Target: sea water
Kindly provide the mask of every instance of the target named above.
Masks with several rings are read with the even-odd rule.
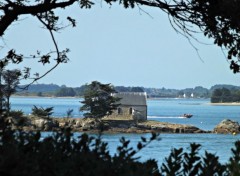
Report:
[[[240,122],[240,106],[212,106],[209,99],[153,99],[147,101],[148,109],[148,119],[164,122],[193,125],[204,130],[211,130],[225,118]],[[206,150],[219,156],[220,162],[227,162],[231,155],[231,148],[233,148],[235,140],[240,140],[240,135],[236,135],[234,136],[230,134],[226,135],[218,134],[160,134],[161,140],[159,141],[153,141],[152,143],[137,154],[140,158],[141,161],[152,158],[158,160],[159,164],[168,156],[172,148],[178,148],[182,147],[186,149],[189,147],[189,143],[198,143],[202,145],[200,153],[202,156]],[[62,117],[66,116],[66,111],[69,109],[73,109],[72,117],[82,117],[82,112],[78,112],[80,107],[82,99],[78,98],[41,98],[19,97],[13,97],[11,100],[12,109],[21,110],[30,115],[33,105],[45,107],[44,108],[54,106],[54,112],[53,116],[58,117]],[[107,142],[111,154],[116,153],[117,146],[120,146],[119,139],[123,136],[131,141],[131,146],[135,147],[142,136],[150,138],[151,134],[103,134],[103,140]],[[193,117],[188,119],[181,117],[184,113],[193,114]],[[78,136],[78,133],[74,134]]]

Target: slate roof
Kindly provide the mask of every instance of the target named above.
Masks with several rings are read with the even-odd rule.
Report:
[[[147,104],[147,96],[146,92],[119,92],[121,93],[116,93],[112,95],[120,98],[121,98],[120,103],[121,105],[138,106],[136,105],[141,106],[146,106]]]

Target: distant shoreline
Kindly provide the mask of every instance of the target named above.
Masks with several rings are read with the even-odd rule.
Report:
[[[68,96],[62,96],[64,97],[56,96],[44,96],[28,95],[12,95],[12,97],[23,98],[58,98],[73,99],[82,98],[84,97],[76,96],[72,96],[74,97]],[[147,98],[147,100],[155,100],[170,99],[208,99],[206,98],[179,98],[175,97],[177,98],[171,97],[149,97],[151,98]]]
[[[209,105],[218,106],[240,106],[240,102],[230,102],[226,103],[209,103]]]
[[[81,98],[83,97],[73,96],[75,97],[66,96],[62,97],[54,96],[36,96],[32,95],[28,96],[24,95],[14,95],[11,97],[20,98],[63,98],[70,99]]]

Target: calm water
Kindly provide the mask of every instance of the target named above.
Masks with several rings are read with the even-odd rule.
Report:
[[[158,121],[193,125],[205,130],[211,130],[222,120],[228,118],[240,122],[240,106],[211,106],[209,103],[209,99],[161,99],[159,100],[148,100],[148,119],[153,119]],[[187,148],[191,142],[200,143],[202,146],[202,155],[205,150],[217,154],[222,162],[226,162],[231,155],[230,149],[232,148],[235,141],[240,139],[240,135],[232,136],[234,135],[206,134],[161,134],[161,140],[153,142],[149,146],[139,153],[142,161],[151,158],[155,158],[161,163],[166,156],[170,153],[171,148],[176,147],[182,147]],[[33,105],[45,107],[53,106],[55,112],[52,116],[61,117],[66,116],[66,112],[69,108],[74,109],[73,117],[80,117],[83,115],[79,111],[80,103],[81,99],[72,98],[68,99],[60,98],[21,98],[15,97],[11,99],[12,109],[21,109],[27,114],[31,113],[31,109]],[[110,134],[102,136],[109,144],[109,149],[111,153],[115,153],[116,149],[119,144],[119,139],[122,135],[131,140],[131,145],[135,147],[141,136],[147,137],[151,134]],[[181,118],[180,116],[185,113],[189,113],[195,115],[189,119]]]

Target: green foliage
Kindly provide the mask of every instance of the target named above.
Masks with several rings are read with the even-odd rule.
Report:
[[[42,97],[43,96],[42,92],[38,92],[37,95],[37,96]]]
[[[62,87],[61,89],[57,91],[55,95],[59,97],[66,97],[67,96],[72,97],[76,96],[76,93],[73,88],[66,87]]]
[[[89,176],[103,176],[107,175],[122,176],[134,176],[138,175],[145,176],[228,176],[240,176],[240,141],[236,141],[235,147],[232,151],[233,155],[226,164],[219,163],[218,157],[211,153],[205,152],[204,156],[200,156],[199,152],[201,145],[192,143],[187,151],[182,148],[176,149],[172,149],[170,155],[166,158],[164,163],[158,168],[156,160],[150,159],[140,163],[136,154],[148,145],[154,140],[159,140],[159,135],[153,134],[150,140],[142,137],[136,149],[129,147],[130,141],[122,137],[120,140],[120,144],[117,148],[117,152],[113,155],[110,155],[107,143],[102,141],[101,136],[95,137],[84,134],[74,138],[69,129],[64,130],[47,137],[42,138],[40,132],[32,133],[28,133],[20,131],[13,131],[6,128],[0,131],[0,175],[23,175],[27,176],[38,175],[50,176],[55,175],[60,176],[65,175],[76,176],[74,175]]]
[[[227,175],[232,172],[232,169],[231,169],[225,165],[219,163],[218,158],[213,154],[211,154],[207,152],[205,152],[205,156],[201,157],[199,154],[199,151],[201,146],[198,144],[193,143],[191,144],[190,145],[189,152],[184,152],[183,148],[177,149],[172,149],[172,150],[168,158],[165,159],[165,163],[162,164],[161,170],[161,174],[165,176],[181,176],[212,176],[217,175],[221,176],[223,175]],[[239,146],[236,147],[240,147],[240,144]]]
[[[45,117],[49,118],[51,114],[52,116],[53,112],[53,109],[55,108],[51,107],[46,108],[40,107],[38,107],[34,105],[34,107],[32,109],[32,115],[39,116],[37,117],[42,117],[47,118]]]
[[[116,93],[115,89],[109,84],[103,84],[99,82],[95,81],[94,81],[90,84],[89,84],[84,95],[84,101],[82,101],[83,105],[80,109],[80,111],[84,111],[85,112],[84,115],[85,117],[94,118],[101,118],[107,115],[108,115],[112,114],[113,110],[114,110],[120,105],[116,103],[120,100],[120,99],[116,97],[112,96],[112,93]]]
[[[89,85],[84,84],[86,85],[83,85],[74,89],[78,96],[84,96],[84,92],[85,92],[88,86]]]
[[[15,93],[17,91],[17,87],[19,84],[20,77],[21,75],[21,71],[17,69],[11,70],[2,70],[1,68],[0,73],[0,99],[1,97],[0,108],[1,110],[6,109],[6,113],[9,114],[10,108],[10,99],[11,95]]]
[[[11,110],[8,114],[8,118],[7,116],[3,117],[7,119],[7,120],[10,125],[13,125],[19,129],[22,129],[22,127],[29,123],[27,118],[28,117],[24,116],[24,112],[21,110]]]
[[[231,149],[233,154],[234,155],[230,158],[229,162],[230,161],[228,165],[227,165],[230,171],[233,171],[229,173],[231,174],[229,175],[234,176],[239,176],[240,174],[240,141],[236,141],[238,142],[235,142],[235,149]]]
[[[136,8],[153,7],[165,12],[169,17],[170,23],[175,30],[184,35],[189,39],[194,38],[195,40],[196,33],[202,32],[207,37],[213,39],[215,45],[225,49],[227,53],[227,57],[230,61],[230,67],[235,74],[240,71],[239,59],[240,53],[240,49],[239,42],[240,38],[239,31],[240,29],[238,20],[239,21],[240,12],[239,11],[240,5],[239,1],[215,0],[176,0],[172,1],[154,0],[119,0],[121,1],[113,0],[104,0],[103,2],[107,3],[110,6],[116,3],[125,8]],[[66,26],[70,26],[75,27],[77,23],[70,15],[65,20],[57,13],[60,9],[64,9],[70,6],[78,5],[81,8],[91,8],[95,3],[90,0],[56,0],[52,1],[40,0],[31,1],[27,0],[16,0],[14,1],[6,1],[0,2],[0,10],[2,17],[0,20],[0,36],[2,37],[8,28],[12,25],[15,20],[19,19],[23,15],[27,15],[36,17],[35,19],[40,21],[44,25],[44,29],[48,30],[51,34],[54,44],[57,45],[54,38],[54,33],[62,29]],[[37,60],[44,65],[56,61],[56,64],[65,63],[68,61],[66,53],[70,50],[59,51],[56,45],[57,58],[54,57],[51,52],[44,54],[37,53],[31,57],[36,58],[41,58]],[[17,54],[15,50],[11,49],[5,58],[0,61],[0,68],[7,63],[19,64],[25,60],[24,54]],[[29,72],[30,68],[28,68],[26,72],[27,77],[29,77]],[[37,75],[34,80],[40,79],[39,74]],[[13,13],[9,13],[7,9],[11,9]],[[57,65],[50,69],[54,69]],[[66,20],[67,24],[64,23]]]
[[[211,98],[211,102],[213,103],[217,103],[234,102],[240,102],[240,91],[238,90],[232,89],[234,90],[230,90],[226,88],[221,88],[219,89],[215,89],[212,94]]]
[[[23,117],[24,113],[22,110],[12,110],[9,112],[9,116],[16,118]]]
[[[179,174],[180,173],[179,171],[181,168],[182,157],[182,153],[183,149],[182,148],[180,149],[173,149],[172,148],[171,153],[169,157],[165,159],[166,161],[166,165],[164,162],[161,168],[162,173],[164,173],[169,176],[174,176]]]
[[[69,109],[66,111],[67,117],[68,118],[70,118],[72,116],[73,110],[74,109]]]
[[[118,92],[147,92],[148,97],[171,97],[175,98],[176,97],[183,96],[184,93],[189,96],[193,93],[195,98],[196,97],[200,97],[209,98],[210,96],[210,91],[206,88],[204,88],[200,86],[198,86],[194,88],[189,88],[180,90],[176,89],[158,88],[135,87],[116,86],[113,88]],[[21,95],[26,95],[26,93],[29,93],[29,95],[35,95],[40,96],[41,94],[42,91],[42,95],[47,96],[84,96],[84,92],[85,93],[88,86],[86,84],[79,87],[75,87],[75,88],[60,86],[52,84],[35,84],[33,85],[32,85],[26,90],[21,91],[16,94]],[[26,86],[27,85],[22,85],[24,86],[19,86],[22,88]],[[215,87],[214,85],[213,88]],[[61,91],[59,90],[62,89]]]
[[[123,138],[121,140],[121,144],[118,149],[118,152],[113,156],[109,154],[108,148],[108,144],[102,141],[100,137],[91,137],[86,134],[83,134],[76,138],[73,138],[69,130],[57,133],[51,136],[41,139],[41,132],[34,133],[14,132],[5,130],[1,135],[0,140],[0,175],[21,175],[30,176],[35,175],[54,176],[52,175],[62,176],[66,175],[73,176],[77,175],[86,176],[108,176],[112,175],[117,176],[134,176],[138,175],[145,176],[160,176],[157,164],[155,160],[148,160],[144,162],[139,162],[134,157],[135,153],[139,152],[139,150],[134,150],[129,147],[129,142]],[[157,138],[156,134],[152,139],[141,142],[143,146],[148,143]]]

